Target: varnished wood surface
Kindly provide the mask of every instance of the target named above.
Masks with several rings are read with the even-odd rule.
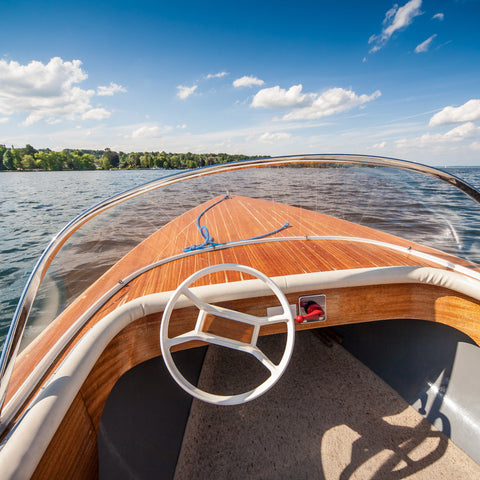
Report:
[[[116,308],[131,300],[151,293],[174,290],[189,275],[204,267],[221,263],[236,263],[251,266],[270,276],[367,267],[413,265],[439,267],[436,264],[382,247],[345,241],[319,240],[265,243],[210,251],[199,251],[194,255],[165,264],[138,277],[123,288],[105,305],[97,313],[85,327],[84,331]],[[360,237],[412,248],[475,269],[479,267],[456,257],[365,227],[307,210],[250,198],[236,196],[219,203],[202,217],[201,224],[206,225],[216,242],[233,242],[264,234],[280,227],[288,221],[290,226],[270,238],[320,235]],[[158,231],[134,249],[89,288],[35,341],[26,349],[17,362],[7,396],[7,401],[30,372],[32,367],[81,314],[121,280],[145,266],[182,253],[182,248],[203,242],[196,225],[197,216],[207,207],[223,197],[217,197],[179,217]],[[247,277],[235,272],[215,274],[196,283],[201,284],[239,280]]]
[[[201,268],[221,263],[237,263],[254,267],[269,276],[273,276],[357,268],[391,266],[439,266],[434,263],[380,246],[356,243],[346,240],[302,240],[265,243],[204,251],[159,266],[139,276],[120,289],[84,326],[52,366],[53,370],[83,334],[95,323],[126,302],[151,293],[174,290],[184,279]],[[96,463],[96,433],[105,402],[112,387],[120,376],[135,365],[160,354],[158,335],[161,315],[152,315],[136,322],[124,329],[109,345],[97,362],[37,470],[38,478],[60,475],[65,471],[62,465],[81,451],[84,459],[75,469],[87,478],[92,478],[91,465]],[[327,322],[321,324],[299,325],[299,329],[321,327],[391,318],[417,318],[445,323],[463,331],[480,344],[480,308],[477,301],[445,289],[424,285],[403,285],[399,284],[314,291],[310,293],[326,293],[328,298]],[[406,246],[476,269],[474,265],[451,256],[381,232],[306,210],[235,196],[219,204],[203,216],[201,224],[207,226],[215,241],[224,242],[244,240],[276,229],[288,221],[291,226],[271,238],[322,235],[359,237]],[[134,249],[76,300],[22,355],[17,363],[8,394],[8,398],[24,380],[35,364],[81,313],[121,280],[143,267],[181,253],[184,247],[202,242],[195,223],[198,215],[207,205],[201,205],[170,223]],[[239,308],[248,313],[265,315],[265,307],[278,302],[268,298],[262,300],[229,302],[228,308]],[[186,309],[174,313],[178,332],[188,331],[196,317],[196,309]],[[200,280],[196,285],[234,281],[249,278],[241,273],[229,272],[215,274]],[[219,322],[211,321],[208,327],[220,334],[248,338],[249,333],[230,324],[225,331]],[[88,418],[89,427],[79,437],[77,426]],[[280,327],[274,327],[261,334],[275,333]],[[289,297],[290,303],[298,303],[297,295]]]
[[[278,242],[237,247],[213,251],[200,251],[194,255],[165,264],[142,275],[124,287],[105,305],[94,316],[79,334],[77,338],[92,325],[119,306],[133,299],[150,293],[173,290],[192,273],[207,266],[222,263],[236,263],[252,266],[269,276],[364,267],[413,265],[426,266],[438,266],[429,262],[379,246],[340,241],[323,240],[317,241],[306,240],[291,242]],[[456,262],[468,263],[451,256],[375,230],[302,209],[255,199],[235,196],[218,204],[201,218],[201,224],[206,225],[216,242],[231,242],[253,237],[274,230],[288,222],[291,226],[271,237],[318,235],[349,236],[377,240],[403,246],[408,246]],[[82,294],[18,359],[7,395],[7,401],[30,372],[32,364],[36,364],[79,315],[121,280],[143,267],[181,253],[184,247],[202,242],[196,223],[197,216],[207,207],[223,197],[218,197],[184,214],[154,234],[134,249]],[[219,273],[198,283],[234,281],[245,278],[243,274],[230,272],[223,274]]]

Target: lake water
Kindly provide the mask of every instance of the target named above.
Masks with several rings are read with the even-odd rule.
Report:
[[[135,171],[40,172],[0,172],[0,346],[2,345],[17,303],[28,277],[38,258],[54,234],[73,218],[86,208],[105,198],[134,186],[153,180],[172,173],[172,171],[154,170]],[[353,203],[344,185],[330,186],[329,203],[321,206],[327,209],[326,213],[334,213],[341,202],[350,199],[347,203],[350,209],[344,218],[354,221],[359,220],[376,228],[381,228],[386,219],[371,213],[367,204],[361,205],[356,204],[353,192],[350,193]],[[420,241],[424,233],[416,219],[417,207],[411,204],[407,205],[413,213],[407,217],[399,210],[395,195],[391,196],[386,216],[390,220],[396,216],[400,216],[397,234],[417,231]],[[469,248],[476,243],[477,231],[473,224],[472,217],[477,223],[478,218],[469,211],[456,206],[457,198],[446,192],[445,198],[438,198],[437,203],[449,203],[455,215],[447,215],[450,219],[454,217],[467,224],[467,233]],[[476,187],[480,189],[480,168],[457,168],[447,169]],[[243,187],[242,193],[256,190],[255,184],[251,182]],[[284,180],[286,184],[285,195],[293,196],[287,190],[287,184],[292,182],[287,174]],[[375,188],[372,188],[372,199],[375,199]],[[194,206],[196,199],[192,198],[190,203]],[[429,195],[427,186],[424,194]],[[480,247],[477,257],[480,261]],[[327,211],[330,204],[332,212]],[[219,194],[214,191],[212,196]]]
[[[85,209],[105,198],[132,187],[158,178],[168,173],[162,170],[142,170],[134,171],[23,172],[0,172],[0,345],[3,345],[4,337],[19,298],[32,269],[44,249],[55,234],[66,224]]]

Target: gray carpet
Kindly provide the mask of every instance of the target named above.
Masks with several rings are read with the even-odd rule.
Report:
[[[244,405],[232,407],[219,407],[194,400],[175,475],[176,480],[191,479],[343,479],[400,479],[404,478],[427,479],[480,479],[480,467],[413,409],[379,378],[338,344],[322,340],[317,332],[297,332],[295,350],[290,365],[278,384],[262,397]],[[256,363],[220,348],[209,347],[200,379],[200,387],[213,393],[240,392],[245,382],[251,384],[265,373]],[[281,336],[262,339],[264,349],[274,358],[284,343]]]

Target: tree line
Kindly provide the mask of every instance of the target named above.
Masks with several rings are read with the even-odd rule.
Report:
[[[0,145],[0,171],[33,171],[37,170],[56,171],[67,170],[126,169],[151,168],[174,169],[187,169],[253,158],[258,158],[261,156],[232,155],[224,153],[195,154],[191,153],[143,152],[133,152],[129,153],[112,151],[109,147],[102,150],[65,149],[60,152],[53,151],[49,149],[36,149],[28,144],[23,148],[9,148],[4,145]]]

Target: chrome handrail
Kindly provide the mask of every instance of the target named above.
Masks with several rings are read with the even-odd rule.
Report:
[[[4,403],[9,382],[25,327],[35,298],[42,280],[50,264],[67,240],[83,225],[98,214],[119,204],[148,192],[189,179],[198,178],[212,174],[249,168],[274,166],[279,165],[291,165],[299,163],[328,163],[359,164],[380,167],[391,167],[397,169],[421,173],[431,176],[454,186],[480,204],[480,192],[470,185],[459,178],[445,171],[436,168],[413,162],[391,158],[365,155],[333,154],[312,155],[308,154],[273,158],[263,158],[209,166],[170,175],[162,178],[133,188],[108,198],[84,211],[70,222],[54,236],[38,260],[25,286],[16,309],[5,341],[0,359],[0,415]]]

